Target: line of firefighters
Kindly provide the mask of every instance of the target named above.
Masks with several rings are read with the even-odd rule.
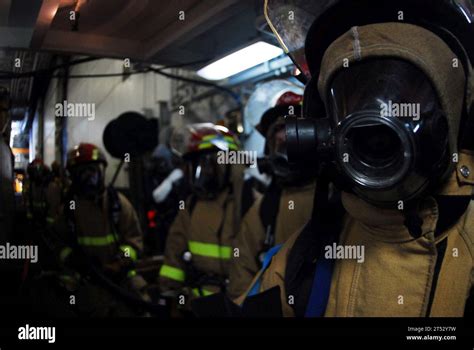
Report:
[[[185,314],[190,308],[190,300],[223,291],[233,300],[244,294],[261,267],[266,252],[276,245],[282,244],[293,234],[307,223],[311,216],[315,187],[315,173],[311,168],[296,169],[289,166],[286,154],[284,115],[300,114],[302,97],[287,91],[278,100],[277,105],[265,112],[256,128],[265,138],[265,156],[258,161],[259,171],[266,174],[270,180],[263,191],[246,172],[247,164],[222,164],[218,160],[219,151],[240,151],[240,141],[225,127],[208,123],[190,125],[172,135],[168,147],[183,160],[181,165],[170,172],[151,195],[159,206],[173,205],[174,219],[167,233],[164,262],[159,270],[159,296],[184,301],[177,303]],[[40,257],[42,269],[57,271],[56,278],[66,295],[75,295],[73,307],[65,297],[65,306],[57,313],[94,317],[147,315],[146,308],[140,308],[140,301],[155,302],[155,296],[150,294],[149,283],[136,270],[136,264],[143,256],[144,247],[142,230],[135,210],[127,198],[112,187],[105,185],[106,158],[100,149],[92,144],[82,143],[68,152],[65,173],[56,162],[49,168],[36,158],[27,168],[28,180],[24,193],[28,219],[36,235],[39,231],[44,247],[52,253],[50,258]],[[118,286],[125,298],[87,277],[91,271]],[[175,139],[184,140],[179,146],[174,143]],[[130,298],[136,303],[124,302]],[[168,198],[181,199],[167,202]]]

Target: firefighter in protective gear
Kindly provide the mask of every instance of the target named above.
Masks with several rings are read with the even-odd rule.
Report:
[[[301,67],[311,80],[306,89],[317,89],[326,110],[334,155],[321,152],[325,138],[323,124],[315,120],[318,136],[314,159],[334,167],[337,177],[334,182],[342,191],[340,202],[326,201],[326,210],[315,201],[317,209],[308,225],[276,252],[249,289],[248,296],[276,287],[280,289],[281,305],[285,316],[347,316],[460,317],[471,313],[474,264],[474,203],[472,199],[474,185],[473,98],[472,66],[474,55],[472,38],[474,13],[471,3],[466,1],[418,0],[385,2],[371,1],[296,1],[292,2],[301,14],[306,11],[312,25],[305,28],[306,47],[287,40],[301,36],[282,32],[281,22],[272,27],[297,62],[303,49],[307,60]],[[268,1],[266,11],[270,24],[283,11],[288,11],[288,3]],[[399,106],[413,106],[412,114],[401,116]],[[345,164],[339,157],[341,149],[348,154]],[[318,190],[322,187],[322,177],[318,175]],[[398,20],[401,12],[405,20]]]
[[[302,96],[291,92],[286,92],[277,99],[277,105],[265,112],[256,128],[266,139],[265,150],[265,158],[259,162],[259,170],[272,177],[272,181],[262,198],[256,201],[243,220],[240,231],[234,243],[234,248],[238,250],[239,254],[233,257],[231,262],[228,295],[232,298],[236,298],[244,293],[261,267],[265,255],[273,246],[282,244],[295,232],[306,224],[310,218],[313,205],[315,184],[313,172],[301,169],[292,169],[287,161],[284,119],[285,115],[301,115],[301,108]]]
[[[185,202],[180,205],[179,212],[169,231],[165,252],[165,261],[159,272],[161,290],[165,293],[184,291],[192,297],[204,296],[221,291],[225,291],[232,253],[232,243],[238,231],[241,218],[253,201],[252,189],[243,182],[243,167],[236,164],[228,164],[223,157],[239,150],[239,144],[236,138],[224,127],[208,123],[189,125],[185,131],[185,136],[173,137],[174,140],[180,139],[185,142],[179,146],[171,144],[175,150],[181,153],[187,164],[187,173],[192,193]]]
[[[27,211],[27,217],[30,221],[35,226],[35,230],[54,223],[57,217],[60,204],[60,194],[53,182],[53,176],[49,167],[45,165],[42,159],[36,158],[28,165],[27,169],[28,179],[25,190],[26,207]]]
[[[67,153],[67,167],[71,180],[70,190],[66,197],[63,214],[55,228],[56,233],[60,238],[57,249],[59,261],[65,272],[61,277],[66,288],[77,289],[79,314],[96,317],[113,316],[128,316],[137,315],[137,312],[115,295],[93,283],[83,283],[82,274],[88,267],[93,266],[109,280],[140,298],[148,299],[145,280],[134,270],[134,265],[143,250],[142,233],[136,212],[127,198],[113,189],[105,186],[104,178],[107,161],[101,150],[93,144],[82,143]]]
[[[69,180],[66,175],[66,170],[59,162],[55,160],[55,161],[52,162],[51,167],[52,174],[53,180],[57,186],[61,189],[62,196],[63,196],[67,193],[69,186],[70,185]]]
[[[47,220],[50,224],[54,224],[58,219],[61,213],[62,209],[63,198],[67,190],[67,185],[66,180],[64,174],[64,170],[58,161],[54,161],[51,165],[51,180],[48,186],[47,193],[47,198],[49,210],[49,214]]]

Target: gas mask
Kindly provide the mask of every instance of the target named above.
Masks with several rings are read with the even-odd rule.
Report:
[[[303,184],[315,176],[308,168],[304,169],[295,165],[290,163],[288,159],[287,148],[286,135],[284,123],[284,119],[280,117],[269,129],[266,136],[265,157],[258,159],[258,168],[261,173],[265,173],[272,176],[277,183],[283,186],[294,186]]]
[[[217,153],[213,152],[209,152],[207,153],[201,153],[193,157],[189,160],[188,173],[189,183],[194,194],[200,199],[209,200],[215,199],[222,190],[229,184],[230,174],[230,167],[226,164],[219,164],[217,160]]]
[[[442,109],[435,89],[426,75],[414,65],[406,61],[393,58],[385,58],[364,61],[338,71],[328,86],[326,104],[327,117],[321,119],[289,120],[287,126],[288,139],[293,146],[297,144],[307,151],[313,150],[317,152],[318,161],[327,161],[335,165],[341,186],[344,190],[352,192],[368,202],[381,207],[394,207],[401,201],[409,201],[419,197],[430,188],[439,184],[450,171],[451,159],[448,141],[449,135],[448,121]]]
[[[71,174],[72,178],[72,185],[75,193],[88,199],[94,199],[98,196],[102,194],[105,188],[104,181],[104,170],[103,165],[96,163],[90,163],[88,164],[82,164],[77,166],[73,169]]]
[[[328,49],[318,82],[318,89],[325,106],[325,117],[314,119],[288,120],[287,133],[289,154],[312,155],[318,164],[331,165],[334,174],[333,181],[344,191],[353,193],[367,202],[382,208],[398,208],[401,202],[413,202],[440,187],[454,169],[461,115],[464,81],[462,69],[450,71],[450,59],[455,56],[439,38],[422,29],[406,25],[394,25],[398,31],[404,30],[426,36],[432,46],[438,48],[440,60],[424,47],[418,53],[416,48],[406,48],[408,55],[401,50],[401,46],[387,46],[372,44],[369,40],[384,40],[383,36],[391,30],[391,25],[382,24],[354,29],[366,36],[364,51],[368,57],[364,59],[354,59],[347,68],[334,65],[333,55],[346,48],[345,43],[353,41],[354,33],[349,32]],[[379,55],[378,46],[394,51],[394,55]],[[376,54],[370,56],[372,47]]]
[[[286,152],[286,137],[285,135],[283,118],[279,118],[268,130],[266,136],[265,152],[266,154],[265,160],[267,164],[265,168],[264,162],[261,163],[265,172],[275,177],[284,179],[290,175],[290,169]]]

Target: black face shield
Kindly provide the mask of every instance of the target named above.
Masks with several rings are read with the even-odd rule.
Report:
[[[353,192],[367,201],[381,207],[394,207],[401,201],[409,201],[418,197],[444,180],[450,169],[452,151],[449,146],[449,129],[447,117],[441,107],[441,103],[430,79],[416,66],[404,60],[391,58],[379,58],[356,63],[338,71],[328,84],[325,93],[326,118],[288,119],[286,127],[289,154],[291,159],[299,157],[299,162],[330,163],[335,165],[337,182],[344,190]]]
[[[207,153],[201,153],[190,160],[189,180],[192,191],[201,199],[213,199],[229,184],[230,174],[230,169],[228,164],[219,164],[217,158],[217,152],[209,152]]]
[[[271,125],[266,132],[265,157],[258,159],[258,167],[260,172],[272,176],[277,183],[282,186],[299,186],[307,184],[315,175],[315,169],[307,166],[299,166],[296,164],[290,164],[288,157],[285,125],[283,116],[281,117]]]
[[[88,198],[92,199],[102,194],[105,188],[104,179],[104,165],[97,163],[91,163],[87,164],[82,164],[75,167],[71,170],[72,184],[74,192],[78,195]]]
[[[432,184],[437,183],[446,171],[449,165],[448,126],[447,120],[442,110],[436,93],[427,76],[415,66],[405,61],[394,59],[374,59],[340,70],[329,85],[326,106],[334,144],[335,161],[340,172],[354,192],[368,201],[382,206],[391,204],[400,200],[409,200],[417,196]]]

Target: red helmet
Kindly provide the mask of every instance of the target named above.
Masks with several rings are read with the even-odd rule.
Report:
[[[259,123],[256,127],[257,131],[259,131],[261,135],[265,137],[270,127],[280,118],[290,114],[290,107],[293,107],[292,113],[295,115],[301,115],[301,108],[303,101],[303,95],[297,94],[291,91],[287,91],[280,96],[276,102],[275,106],[269,109],[263,114]]]
[[[66,168],[69,170],[76,166],[81,164],[92,163],[101,163],[107,166],[107,162],[105,156],[98,146],[88,143],[81,143],[68,152],[67,157],[67,163]]]
[[[281,95],[277,101],[276,106],[278,106],[301,105],[303,101],[303,95],[297,94],[293,92],[289,91]]]
[[[189,157],[199,153],[211,151],[236,151],[240,148],[238,140],[234,136],[226,127],[209,123],[200,123],[198,124],[192,124],[187,126],[183,136],[183,134],[172,137],[172,146],[174,150],[183,155],[183,157]],[[178,139],[181,144],[175,144]]]

